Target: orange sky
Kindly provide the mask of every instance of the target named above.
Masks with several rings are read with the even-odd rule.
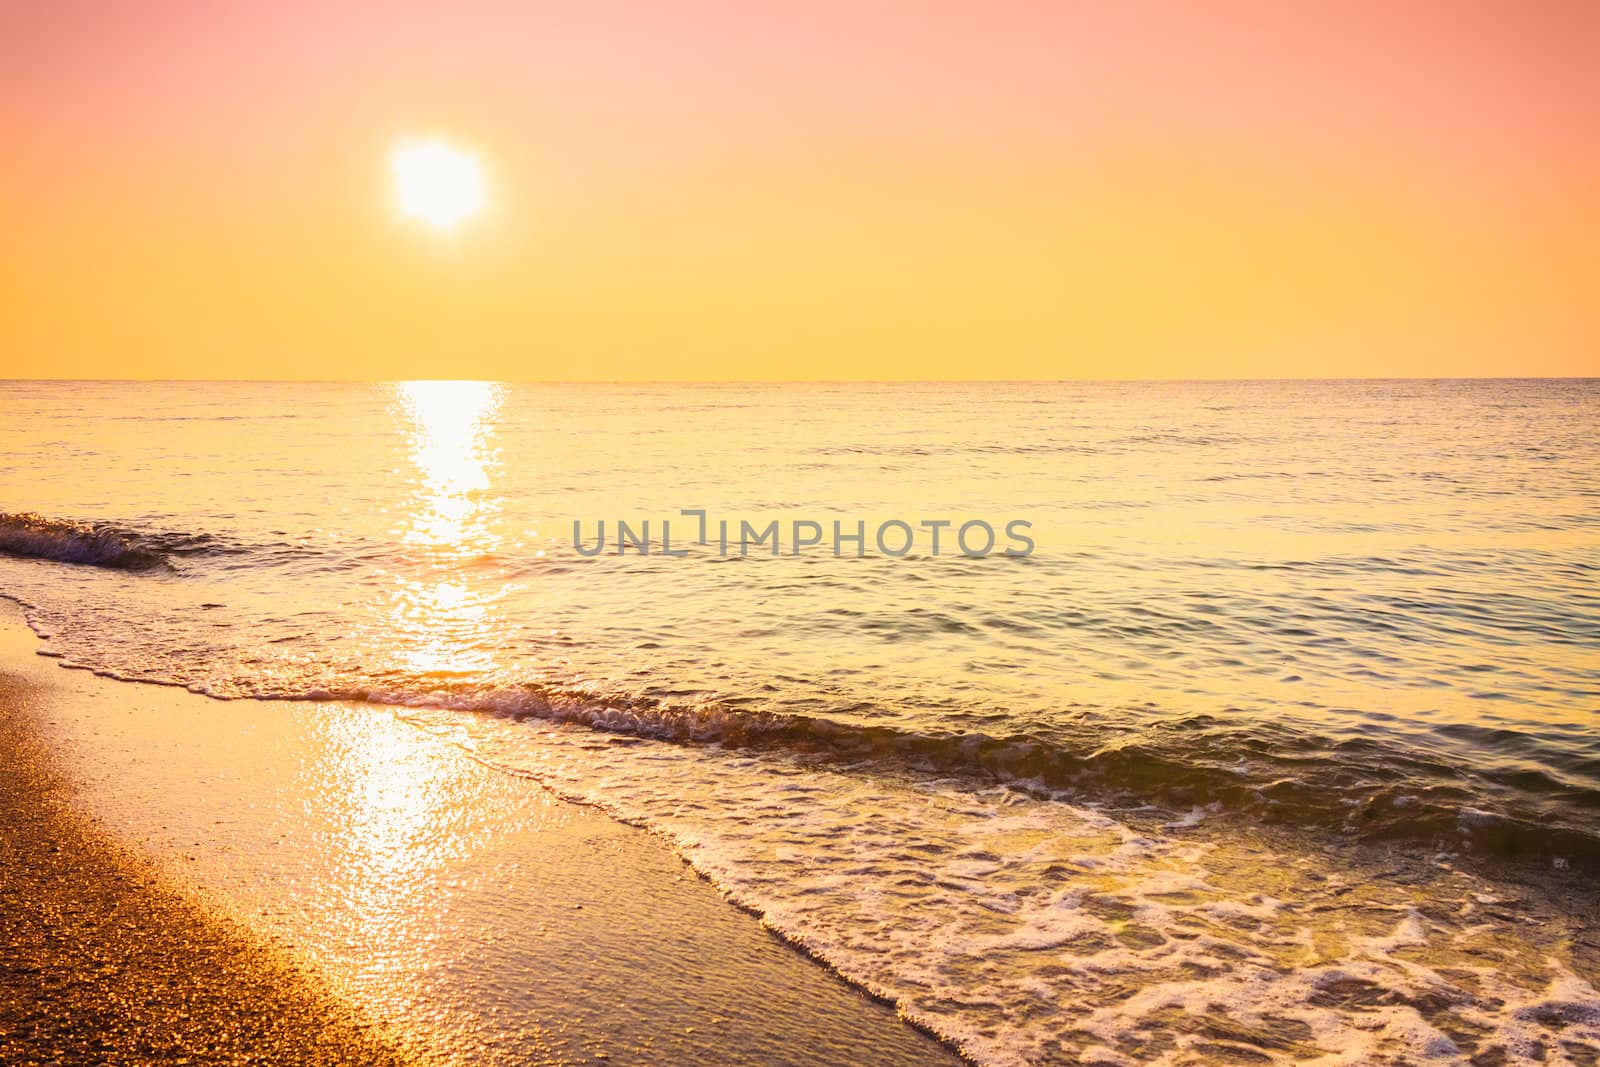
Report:
[[[873,3],[703,3],[441,4],[424,13],[385,3],[309,4],[11,4],[0,15],[0,377],[704,379],[1600,375],[1600,3]],[[386,161],[395,138],[430,131],[476,148],[489,171],[490,210],[451,234],[397,218]]]

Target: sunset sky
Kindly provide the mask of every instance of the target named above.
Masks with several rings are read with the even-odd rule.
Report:
[[[0,377],[678,379],[1600,375],[1600,4],[1592,3],[835,3],[340,4],[10,3],[0,15]],[[400,213],[389,168],[396,141],[433,135],[476,153],[483,169],[485,209],[449,230]]]

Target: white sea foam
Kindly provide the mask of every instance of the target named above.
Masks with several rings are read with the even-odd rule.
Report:
[[[466,736],[481,759],[536,777],[564,795],[592,803],[669,838],[694,867],[778,932],[985,1064],[1181,1064],[1228,1051],[1273,1062],[1342,1065],[1422,1062],[1465,1065],[1472,1050],[1500,1049],[1511,1063],[1577,1064],[1572,1051],[1595,1041],[1600,997],[1562,961],[1564,920],[1558,913],[1470,923],[1464,913],[1477,897],[1513,892],[1462,873],[1416,863],[1402,885],[1315,853],[1278,853],[1282,843],[1240,834],[1170,837],[1099,810],[992,789],[808,766],[793,758],[676,746],[614,745],[578,729],[459,719],[427,710],[404,713],[429,728]]]

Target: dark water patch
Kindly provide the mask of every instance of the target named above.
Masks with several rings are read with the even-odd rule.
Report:
[[[170,554],[148,537],[108,524],[49,519],[34,513],[0,513],[0,552],[14,556],[130,571],[171,569]]]

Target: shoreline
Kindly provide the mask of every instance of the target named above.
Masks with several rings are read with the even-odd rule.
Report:
[[[176,688],[107,679],[38,655],[41,644],[9,599],[0,605],[0,737],[8,767],[0,807],[8,858],[0,877],[0,942],[14,963],[4,972],[0,1006],[7,1023],[0,1053],[9,1062],[166,1059],[320,1063],[507,1062],[960,1064],[957,1053],[760,925],[647,832],[552,796],[536,783],[502,774],[379,708],[285,702],[219,702]],[[72,916],[61,937],[34,920],[44,906]]]
[[[1138,828],[1074,809],[1009,813],[952,797],[959,820],[898,822],[890,784],[809,771],[807,787],[874,816],[870,829],[805,852],[809,824],[738,820],[731,830],[679,818],[677,804],[724,812],[763,811],[773,772],[729,761],[662,794],[629,792],[640,758],[670,766],[684,753],[581,732],[570,737],[356,701],[219,700],[173,686],[124,681],[65,666],[14,612],[15,626],[0,613],[0,673],[36,687],[39,733],[77,811],[147,857],[163,877],[311,972],[338,999],[429,1060],[484,1063],[958,1064],[962,1049],[973,1063],[1059,1062],[1077,1033],[1088,1063],[1185,1062],[1192,1053],[1287,1063],[1317,1053],[1331,1066],[1455,1056],[1450,1062],[1573,1062],[1600,1039],[1594,901],[1573,871],[1521,886],[1439,855],[1300,841],[1200,818]],[[1041,906],[993,919],[941,889],[965,887],[973,857]],[[899,872],[911,900],[892,930],[850,925],[861,897]],[[993,867],[1005,844],[977,853],[969,833],[989,815],[1027,851],[1013,868]],[[993,1016],[945,1010],[936,997],[986,994],[1002,1007]],[[818,884],[805,864],[849,863],[852,877]],[[978,945],[1052,969],[1015,972]],[[532,763],[507,764],[495,756],[507,736]],[[798,904],[768,884],[788,877],[806,888]],[[1037,1026],[1006,1013],[1015,1004],[1035,1007]],[[932,997],[916,982],[930,973],[944,982]],[[919,813],[940,794],[916,793]],[[717,859],[718,842],[743,851]]]

